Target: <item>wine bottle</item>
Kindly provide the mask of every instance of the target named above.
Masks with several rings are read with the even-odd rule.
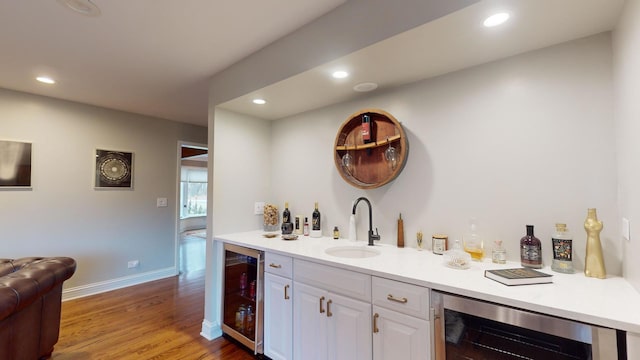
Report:
[[[534,236],[534,225],[526,225],[527,235],[521,238],[520,242],[521,256],[521,264],[523,267],[536,268],[542,268],[542,262],[541,241]]]
[[[371,121],[370,116],[365,114],[366,115],[363,115],[361,127],[362,137],[363,143],[369,143],[372,141],[371,132]]]
[[[318,208],[318,202],[315,202],[315,208],[312,214],[312,224],[311,237],[320,237],[322,236],[321,229],[321,215]]]
[[[289,208],[288,210],[288,202],[285,202],[285,208],[283,212],[283,218],[282,222],[285,223],[290,223],[291,221]]]

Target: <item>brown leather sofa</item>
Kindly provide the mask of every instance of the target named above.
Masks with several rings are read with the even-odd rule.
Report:
[[[12,260],[8,259],[0,259],[0,360],[33,360],[49,358],[59,337],[61,306],[62,284],[74,274],[76,267],[76,260],[66,257],[32,257]]]

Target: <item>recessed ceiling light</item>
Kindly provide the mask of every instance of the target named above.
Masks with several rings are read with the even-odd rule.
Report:
[[[262,105],[266,104],[266,100],[258,98],[254,99],[251,101],[255,104]]]
[[[345,78],[349,76],[349,73],[345,71],[336,71],[332,73],[332,77],[338,79],[340,79]]]
[[[354,86],[353,89],[354,91],[361,92],[367,92],[375,90],[378,86],[378,84],[371,82],[364,82],[366,83],[361,83]]]
[[[95,17],[100,15],[101,13],[100,9],[90,0],[58,0],[58,2],[69,9],[73,10],[75,12],[86,16],[90,16]]]
[[[43,83],[50,84],[55,84],[55,80],[52,79],[52,78],[45,76],[40,76],[36,77],[36,80]]]
[[[502,13],[497,13],[486,18],[483,24],[484,24],[485,27],[492,27],[497,26],[502,24],[508,20],[510,16],[508,13],[504,12]]]

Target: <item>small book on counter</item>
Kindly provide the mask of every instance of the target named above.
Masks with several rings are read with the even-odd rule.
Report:
[[[505,269],[485,270],[485,277],[491,279],[509,286],[518,285],[552,283],[552,275],[528,268],[513,268],[509,269]]]

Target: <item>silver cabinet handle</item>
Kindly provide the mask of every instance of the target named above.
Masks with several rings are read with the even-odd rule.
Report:
[[[392,294],[388,294],[387,298],[388,300],[400,303],[407,303],[408,301],[409,300],[405,297],[399,298],[394,297]]]

